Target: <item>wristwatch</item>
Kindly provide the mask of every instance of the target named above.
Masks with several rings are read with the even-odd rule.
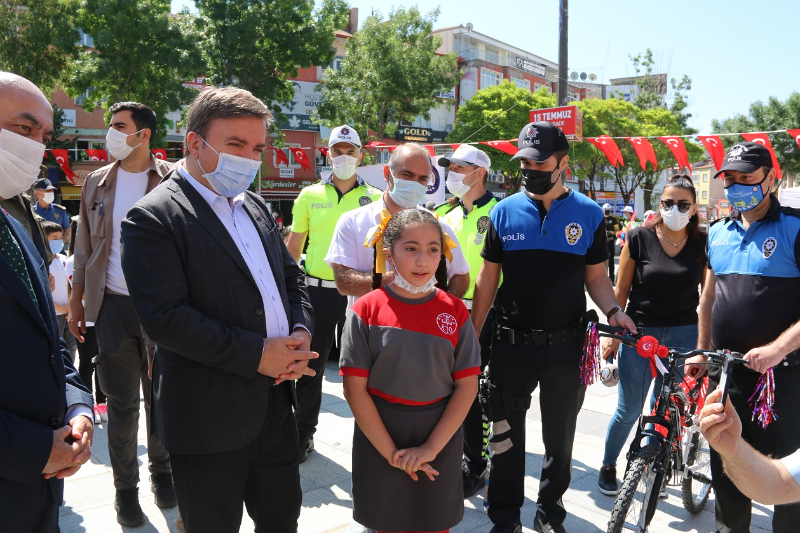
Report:
[[[606,313],[605,313],[608,320],[618,312],[622,311],[622,308],[618,305],[616,305]]]

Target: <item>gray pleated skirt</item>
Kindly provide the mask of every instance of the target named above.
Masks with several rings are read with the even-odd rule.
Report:
[[[462,521],[464,510],[464,505],[461,468],[463,449],[463,440],[460,428],[430,465],[440,473],[432,483],[423,472],[418,473],[419,481],[413,481],[407,473],[391,466],[378,452],[356,424],[354,432],[352,462],[354,520],[369,528],[384,532],[427,531],[442,531],[455,526]],[[434,404],[423,406],[409,406],[388,402],[380,398],[373,396],[379,414],[398,449],[420,446],[425,442],[443,414],[449,398],[444,399]]]

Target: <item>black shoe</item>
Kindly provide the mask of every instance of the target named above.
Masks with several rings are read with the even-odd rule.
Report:
[[[548,521],[544,518],[538,514],[537,514],[534,521],[534,530],[538,533],[566,533],[566,531],[562,524],[553,524]]]
[[[491,529],[490,533],[522,533],[522,528],[521,523],[517,522],[512,524],[497,524]]]
[[[136,527],[145,524],[145,517],[138,500],[138,488],[117,490],[114,505],[117,515],[117,520],[120,525],[131,527]]]
[[[314,450],[314,443],[313,436],[307,438],[300,441],[299,455],[299,463],[302,464],[308,459],[308,455]]]
[[[480,474],[472,472],[465,461],[462,465],[463,491],[465,500],[471,497],[484,487],[488,476],[488,468],[484,467]]]
[[[620,489],[616,477],[616,470],[615,466],[609,466],[603,465],[600,470],[598,481],[599,490],[602,494],[610,496],[616,496],[620,491]]]
[[[177,504],[177,500],[171,473],[162,473],[160,474],[151,474],[150,478],[151,482],[151,490],[155,495],[155,502],[157,506],[163,509],[175,507]]]

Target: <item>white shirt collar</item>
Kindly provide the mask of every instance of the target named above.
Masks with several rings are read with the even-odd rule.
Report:
[[[220,195],[198,182],[185,168],[180,162],[177,166],[180,173],[200,194],[212,209],[215,203],[221,201],[234,213],[238,207],[243,204],[246,192],[241,193],[235,197],[229,199]]]

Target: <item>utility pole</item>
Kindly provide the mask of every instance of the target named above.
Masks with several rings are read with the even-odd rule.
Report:
[[[568,70],[568,0],[559,0],[559,48],[558,71],[558,106],[564,106],[568,104],[568,100],[567,96],[568,90],[567,78]]]

